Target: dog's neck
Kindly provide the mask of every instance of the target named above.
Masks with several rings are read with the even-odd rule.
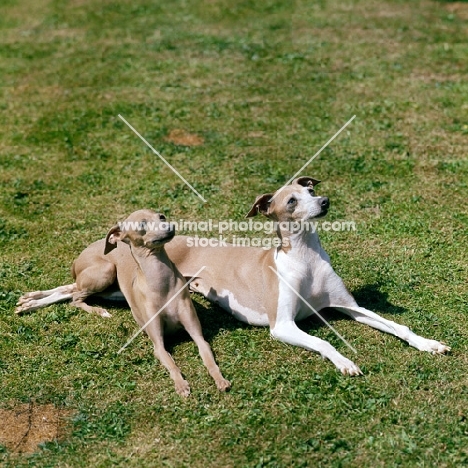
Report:
[[[309,261],[315,256],[320,256],[322,251],[322,247],[317,233],[311,228],[308,230],[303,229],[297,232],[282,229],[278,229],[278,237],[281,239],[282,243],[278,250],[278,251],[282,251],[289,256],[300,260]]]

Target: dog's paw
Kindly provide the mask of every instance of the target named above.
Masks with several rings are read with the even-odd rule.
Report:
[[[363,374],[359,367],[350,360],[342,356],[339,360],[333,362],[343,375],[354,376],[363,375]]]
[[[188,397],[190,394],[190,388],[189,384],[186,380],[182,380],[180,381],[175,383],[175,388],[177,393],[180,395],[184,397]]]
[[[419,350],[429,352],[433,354],[446,354],[452,349],[444,343],[439,342],[435,340],[427,339],[418,336],[414,343],[410,343]]]
[[[451,347],[448,346],[444,343],[433,340],[430,340],[432,344],[431,345],[432,353],[435,354],[445,354],[451,351]]]
[[[216,383],[218,390],[223,392],[228,391],[231,387],[231,383],[227,380],[223,378],[224,379],[217,380]]]
[[[434,354],[444,354],[448,353],[451,349],[450,347],[443,343],[433,340],[426,339],[424,344],[420,349],[419,347],[420,350],[430,352]]]
[[[363,374],[359,367],[353,363],[352,364],[351,366],[347,366],[343,368],[340,368],[340,372],[341,371],[343,375],[354,376],[356,376],[363,375]]]

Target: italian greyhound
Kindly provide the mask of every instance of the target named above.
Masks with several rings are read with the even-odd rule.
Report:
[[[324,308],[329,307],[339,310],[359,322],[398,337],[419,350],[442,354],[451,350],[445,344],[416,335],[406,326],[400,325],[358,305],[332,267],[329,257],[322,247],[317,232],[312,229],[303,229],[307,222],[326,215],[329,208],[329,198],[315,195],[315,186],[320,182],[310,177],[300,177],[272,194],[263,194],[258,197],[247,215],[251,217],[260,213],[278,224],[277,232],[281,242],[279,248],[267,250],[260,248],[225,245],[204,247],[185,236],[177,236],[167,247],[168,255],[184,277],[193,277],[202,266],[206,267],[190,285],[190,289],[203,295],[209,300],[218,304],[241,321],[260,326],[269,326],[272,336],[280,341],[314,351],[333,362],[343,374],[353,376],[363,374],[358,366],[338,352],[331,344],[304,332],[296,325],[296,321],[303,319]],[[66,294],[57,288],[49,291],[45,298],[37,300],[20,299],[17,312],[48,304],[47,298],[54,298],[52,302],[67,299]],[[103,253],[90,247],[83,252],[88,264],[103,269],[109,261]]]
[[[183,277],[169,258],[165,249],[165,244],[172,240],[175,234],[173,226],[167,222],[164,216],[151,210],[140,210],[133,213],[123,222],[110,229],[105,238],[90,245],[73,263],[72,270],[76,283],[61,288],[57,291],[38,292],[23,296],[23,310],[29,304],[41,298],[49,301],[58,295],[63,294],[72,299],[72,305],[91,313],[96,313],[104,317],[111,317],[105,309],[90,306],[84,302],[89,296],[99,294],[117,282],[122,293],[130,306],[136,322],[146,331],[153,343],[155,356],[166,368],[174,382],[177,393],[186,398],[190,393],[190,386],[164,346],[163,334],[173,332],[183,327],[195,342],[204,363],[220,391],[227,391],[231,385],[222,375],[214,359],[210,346],[203,338],[201,326]],[[91,252],[106,259],[103,263],[88,263],[88,254]]]

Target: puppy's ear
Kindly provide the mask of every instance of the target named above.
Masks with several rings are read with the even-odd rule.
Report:
[[[268,215],[268,212],[271,198],[273,197],[273,194],[264,194],[259,196],[258,196],[255,202],[250,210],[246,216],[246,218],[255,216],[259,213],[260,213],[266,216]]]
[[[304,187],[311,187],[313,188],[320,183],[320,181],[312,178],[310,177],[304,176],[296,179],[291,183],[294,184],[298,184]]]
[[[122,240],[124,236],[120,228],[120,226],[116,225],[109,230],[106,236],[105,242],[105,246],[104,255],[108,254],[110,252],[117,247],[117,241]]]

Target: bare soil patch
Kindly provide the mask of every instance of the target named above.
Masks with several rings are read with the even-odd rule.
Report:
[[[67,431],[67,418],[71,416],[73,412],[69,410],[58,408],[52,404],[40,405],[31,402],[28,404],[19,404],[10,409],[0,409],[0,443],[7,447],[11,452],[22,453],[32,453],[36,451],[39,444],[50,441],[63,439]]]

